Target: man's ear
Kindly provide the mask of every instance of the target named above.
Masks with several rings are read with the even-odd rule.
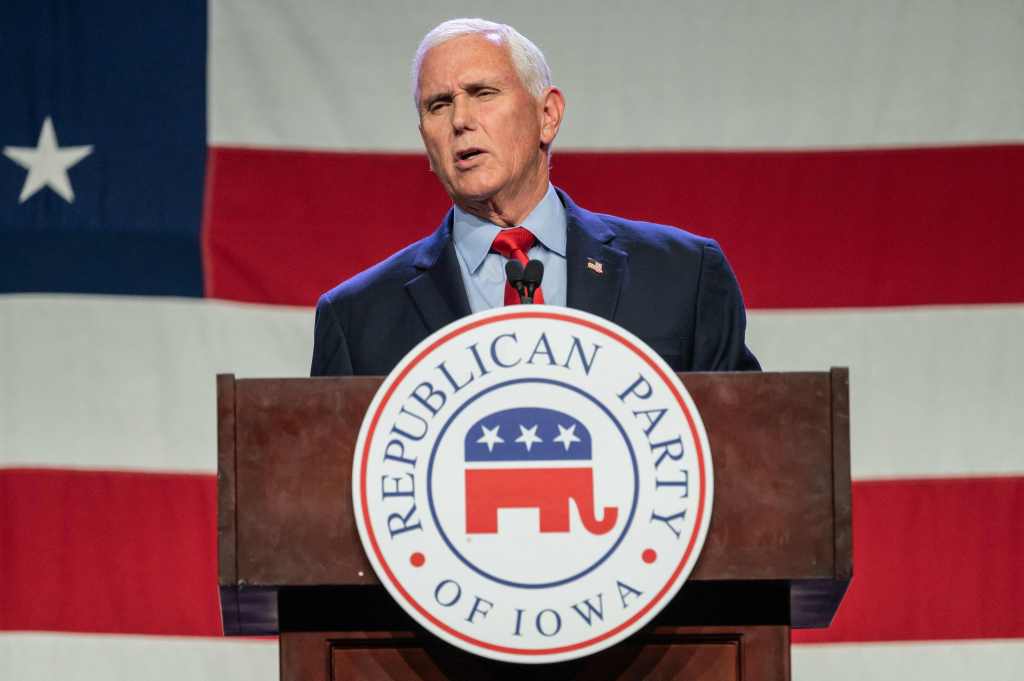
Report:
[[[540,115],[541,128],[540,133],[540,140],[543,148],[549,147],[557,136],[563,116],[565,107],[565,99],[561,91],[555,87],[549,87],[541,100]]]

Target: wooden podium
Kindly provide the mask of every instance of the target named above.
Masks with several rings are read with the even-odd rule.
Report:
[[[549,665],[517,665],[490,661],[459,651],[422,630],[399,608],[379,583],[362,550],[351,511],[351,460],[362,417],[380,382],[380,377],[236,380],[233,375],[218,375],[218,504],[219,582],[225,634],[280,635],[280,673],[282,680],[429,679],[739,679],[753,681],[790,678],[790,628],[828,626],[852,577],[848,388],[847,369],[833,369],[829,372],[680,374],[704,419],[713,455],[715,486],[710,532],[696,568],[673,602],[643,631],[615,647],[581,660]]]

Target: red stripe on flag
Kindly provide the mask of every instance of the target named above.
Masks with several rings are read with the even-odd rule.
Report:
[[[0,469],[0,616],[0,629],[215,636],[221,635],[216,566],[216,481],[213,475],[178,475],[85,471]]]
[[[750,308],[795,308],[1024,302],[1024,145],[919,149],[799,152],[555,152],[552,179],[585,208],[680,226],[721,240],[740,278]],[[254,302],[311,305],[320,293],[428,233],[438,224],[450,204],[421,155],[369,154],[214,148],[210,155],[204,243],[208,295]]]
[[[402,247],[433,232],[449,207],[449,200],[430,172],[425,155],[348,154],[221,148],[212,148],[208,155],[208,186],[203,228],[205,287],[206,295],[225,299],[278,304],[313,305],[319,294],[386,257]]]
[[[216,573],[215,478],[211,475],[178,475],[48,470],[0,470],[0,629],[215,636],[220,634]],[[1024,524],[1024,477],[856,482],[853,489],[855,577],[834,624],[830,629],[794,631],[794,643],[947,639],[1024,638],[1024,591],[1019,586],[1024,560],[1020,529]]]
[[[1020,588],[1024,567],[1024,477],[856,482],[853,487],[854,579],[830,629],[794,631],[792,639],[795,643],[949,639],[1024,638],[1024,589]]]

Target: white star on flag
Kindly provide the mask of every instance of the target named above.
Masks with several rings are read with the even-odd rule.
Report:
[[[521,434],[515,441],[524,444],[528,452],[531,451],[532,445],[543,441],[537,436],[536,433],[538,426],[534,426],[531,428],[527,428],[521,425],[519,426]]]
[[[479,443],[486,444],[489,452],[493,452],[494,445],[498,443],[504,443],[504,441],[498,434],[500,426],[496,426],[492,429],[489,429],[485,426],[480,425],[484,434],[475,442]]]
[[[559,430],[559,435],[552,440],[563,444],[567,452],[573,442],[581,442],[580,438],[575,435],[576,424],[571,425],[570,427],[566,428],[559,424],[556,424]]]
[[[92,145],[60,148],[51,118],[47,116],[43,122],[36,148],[7,146],[2,150],[5,156],[29,171],[19,197],[19,203],[23,203],[46,185],[70,204],[74,199],[74,193],[66,171],[93,152]]]

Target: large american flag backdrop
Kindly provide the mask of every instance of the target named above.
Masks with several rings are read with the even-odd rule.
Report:
[[[408,64],[419,37],[444,18],[481,15],[513,24],[544,48],[569,105],[554,159],[553,180],[586,208],[682,226],[720,239],[738,274],[750,309],[749,344],[772,371],[851,367],[855,579],[832,627],[793,633],[795,678],[1007,679],[1024,668],[1024,3],[952,0],[625,3],[598,7],[588,2],[377,2],[215,0],[166,3],[7,0],[0,5],[0,613],[0,679],[276,679],[276,643],[221,637],[215,561],[215,373],[299,377],[307,372],[316,295],[435,227],[449,204],[422,155],[408,87]]]

